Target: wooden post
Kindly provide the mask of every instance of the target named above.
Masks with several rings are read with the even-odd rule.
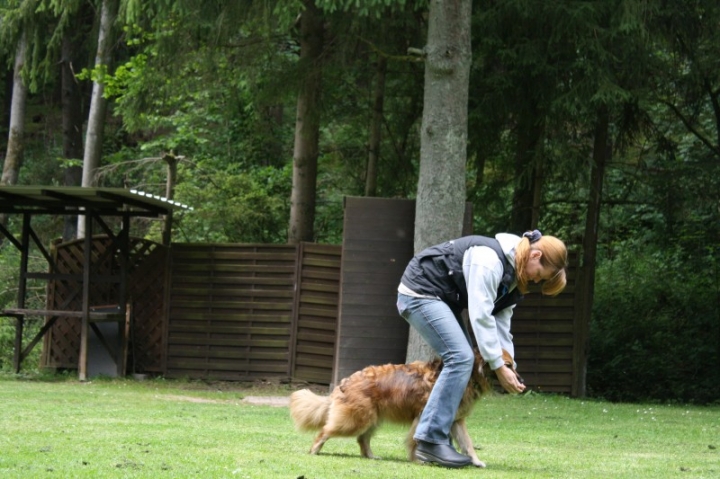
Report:
[[[87,378],[87,359],[88,347],[89,325],[90,278],[92,256],[91,252],[92,244],[92,214],[87,210],[85,220],[84,253],[83,276],[83,299],[81,323],[80,338],[80,348],[78,370],[78,376],[80,381],[85,381]]]
[[[21,250],[20,273],[20,282],[18,287],[17,304],[19,309],[25,308],[25,302],[27,283],[28,265],[30,241],[31,219],[30,213],[25,213],[23,216],[23,223],[21,237]]]
[[[132,303],[125,304],[125,316],[120,326],[119,333],[121,338],[120,345],[117,357],[117,371],[118,377],[123,377],[127,375],[127,368],[126,368],[128,349],[128,341],[130,324],[132,320]]]
[[[20,372],[21,365],[22,359],[22,338],[24,326],[24,319],[23,315],[15,315],[16,321],[16,330],[14,347],[13,366],[16,374]]]
[[[172,209],[169,208],[165,216],[163,227],[162,236],[162,244],[167,247],[170,247],[171,243],[172,226],[173,218],[173,214]]]
[[[23,215],[23,221],[21,237],[21,250],[20,273],[17,300],[18,309],[25,308],[29,252],[30,242],[31,216],[28,212]],[[21,315],[15,315],[16,321],[16,332],[14,344],[13,366],[16,373],[20,373],[21,364],[23,359],[22,350],[22,338],[24,326],[24,317]]]
[[[575,336],[574,370],[573,397],[584,397],[586,393],[586,367],[589,345],[589,332],[594,294],[598,231],[602,202],[602,191],[606,166],[610,160],[612,149],[610,144],[609,125],[609,115],[607,106],[602,106],[598,112],[596,123],[588,205],[585,228],[583,239],[582,260],[577,289],[580,293],[579,297],[581,310],[578,315],[580,321]]]

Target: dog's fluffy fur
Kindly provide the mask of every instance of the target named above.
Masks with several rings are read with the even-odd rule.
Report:
[[[367,367],[342,380],[329,396],[319,396],[307,389],[300,390],[290,395],[290,413],[298,429],[306,431],[320,430],[309,453],[318,454],[325,442],[332,437],[356,437],[364,457],[375,458],[370,448],[370,440],[377,427],[384,421],[412,424],[406,442],[410,461],[415,459],[416,442],[413,437],[419,418],[442,368],[442,362],[438,359],[428,362],[417,361],[407,364],[390,364]],[[475,466],[485,467],[484,463],[478,458],[467,430],[465,419],[469,416],[476,400],[491,389],[488,379],[489,368],[476,350],[473,372],[463,396],[454,422],[451,428],[451,435],[463,453],[470,456]],[[503,351],[504,363],[512,368],[513,360],[507,352]]]

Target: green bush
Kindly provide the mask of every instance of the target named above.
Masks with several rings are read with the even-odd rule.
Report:
[[[716,367],[720,354],[720,324],[718,320],[720,295],[716,251],[709,250],[700,254],[689,254],[678,248],[654,251],[647,247],[637,248],[624,248],[618,256],[599,265],[596,275],[595,297],[591,327],[587,383],[590,395],[614,401],[672,401],[706,403],[719,401],[720,368]]]
[[[6,239],[0,245],[0,309],[17,308],[17,298],[19,283],[20,252]],[[11,317],[0,317],[0,371],[12,371],[13,365],[15,330],[15,319]],[[46,290],[44,281],[35,279],[29,279],[26,285],[25,305],[29,308],[44,308]],[[43,323],[36,320],[29,320],[24,323],[23,336],[23,347],[27,346],[30,341],[39,331]],[[35,370],[39,365],[42,343],[39,343],[23,361],[22,366],[24,370]],[[30,253],[28,270],[33,272],[44,271],[47,266],[44,258],[34,248]],[[17,225],[11,222],[9,228],[18,238]]]

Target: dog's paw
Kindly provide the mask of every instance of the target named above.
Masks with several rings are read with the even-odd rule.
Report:
[[[472,462],[474,466],[478,467],[479,468],[485,468],[486,466],[487,465],[483,462],[479,460],[473,460]]]

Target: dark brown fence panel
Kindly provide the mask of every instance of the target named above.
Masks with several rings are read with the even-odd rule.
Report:
[[[571,254],[567,288],[557,297],[543,297],[536,289],[527,294],[524,299],[515,309],[512,321],[512,332],[514,337],[515,353],[520,373],[528,386],[547,392],[571,393],[575,372],[573,368],[574,341],[577,315],[576,284],[578,269],[577,257]]]
[[[396,308],[397,288],[404,269],[413,254],[415,202],[410,200],[346,197],[345,202],[344,233],[343,240],[339,329],[333,378],[333,383],[370,364],[405,363],[408,334],[408,325],[399,315]]]
[[[129,238],[128,292],[132,315],[133,327],[130,333],[127,371],[132,372],[162,372],[162,365],[165,285],[167,247],[139,238]],[[76,318],[59,318],[44,338],[41,364],[46,367],[76,369],[78,364],[80,341],[80,320]],[[47,308],[57,310],[82,311],[82,282],[78,279],[70,278],[50,281],[48,285]],[[64,243],[54,242],[51,249],[57,268],[56,273],[81,276],[84,259],[84,239]],[[93,236],[92,245],[93,273],[110,278],[118,277],[120,267],[117,253],[112,247],[112,241],[105,235]],[[92,283],[90,293],[90,305],[116,304],[118,283],[110,281]]]
[[[337,245],[327,245],[303,243],[300,247],[298,267],[298,290],[296,295],[294,347],[292,375],[294,379],[323,384],[331,383],[337,326],[340,279],[341,247]]]
[[[131,241],[132,256],[145,258],[131,271],[128,291],[131,299],[132,311],[131,319],[132,323],[129,334],[128,371],[132,373],[164,373],[164,340],[166,324],[165,316],[166,312],[167,274],[169,249],[162,245],[145,241]]]
[[[172,244],[172,272],[167,342],[167,376],[229,380],[248,380],[271,376],[289,376],[293,305],[296,280],[296,245],[226,245]]]

